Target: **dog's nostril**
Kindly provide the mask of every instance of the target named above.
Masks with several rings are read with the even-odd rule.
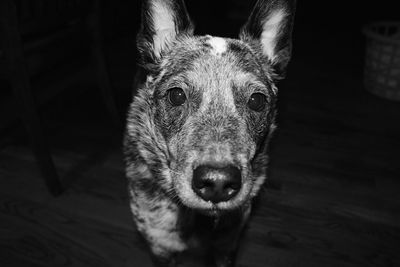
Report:
[[[224,187],[224,189],[231,189],[236,190],[240,189],[241,185],[239,182],[231,182],[227,183]]]
[[[202,198],[202,199],[216,203],[228,200],[232,198],[240,191],[241,185],[241,173],[239,169],[234,166],[229,166],[221,168],[217,168],[205,165],[196,168],[193,173],[192,187],[194,192]]]

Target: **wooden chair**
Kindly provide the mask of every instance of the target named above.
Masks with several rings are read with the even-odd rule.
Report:
[[[55,196],[61,194],[63,188],[50,153],[38,110],[40,105],[50,100],[61,91],[89,75],[93,68],[96,75],[95,79],[114,122],[119,126],[119,117],[110,83],[103,52],[100,22],[100,2],[95,0],[0,0],[0,79],[7,80],[12,89],[16,105],[13,110],[18,111],[27,131],[36,160],[45,182],[50,192]],[[13,112],[6,113],[2,112],[5,119],[11,120]],[[10,101],[3,101],[2,111],[8,105],[13,108]],[[40,91],[36,83],[37,79],[40,84]],[[8,123],[4,119],[0,124]],[[50,77],[57,77],[53,81]]]

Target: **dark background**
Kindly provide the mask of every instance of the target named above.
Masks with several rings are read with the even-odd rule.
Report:
[[[372,1],[323,1],[312,0],[308,1],[298,1],[293,38],[293,59],[298,62],[305,62],[309,65],[314,65],[320,69],[339,68],[347,73],[355,74],[362,78],[365,49],[365,39],[362,33],[363,26],[374,21],[390,21],[399,19],[398,10],[398,5],[395,0]],[[135,38],[140,22],[140,1],[103,1],[101,5],[101,25],[105,42],[105,54],[109,64],[113,64],[116,59],[110,52],[115,44],[119,42],[125,46],[125,57],[121,59],[134,73],[136,65],[136,51]],[[200,1],[188,0],[187,6],[192,19],[196,25],[195,34],[209,34],[219,36],[235,38],[250,13],[255,1],[224,0],[220,1]],[[123,76],[119,73],[112,73],[112,82],[122,85],[114,88],[121,114],[125,113],[127,103],[130,101],[132,73],[128,73],[126,69]],[[8,85],[3,83],[3,88]],[[2,95],[7,90],[2,90]]]

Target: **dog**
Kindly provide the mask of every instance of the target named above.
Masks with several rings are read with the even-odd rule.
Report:
[[[145,0],[142,4],[142,22],[137,37],[140,73],[137,84],[137,93],[129,107],[124,144],[131,212],[137,229],[148,243],[155,266],[176,266],[178,254],[194,246],[204,246],[213,256],[213,264],[220,267],[233,266],[242,231],[249,217],[253,201],[267,177],[268,144],[275,127],[277,92],[276,82],[284,77],[292,49],[292,32],[296,0],[258,0],[247,21],[240,31],[238,39],[209,36],[195,36],[193,24],[188,14],[183,0]]]

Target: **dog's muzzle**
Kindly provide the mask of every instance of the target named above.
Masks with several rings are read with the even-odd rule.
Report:
[[[216,167],[208,165],[201,165],[194,169],[192,183],[192,188],[195,193],[199,196],[206,201],[210,201],[213,203],[217,203],[227,201],[231,199],[240,191],[242,184],[241,177],[241,173],[240,169],[235,166],[231,165],[226,166],[222,167]]]

